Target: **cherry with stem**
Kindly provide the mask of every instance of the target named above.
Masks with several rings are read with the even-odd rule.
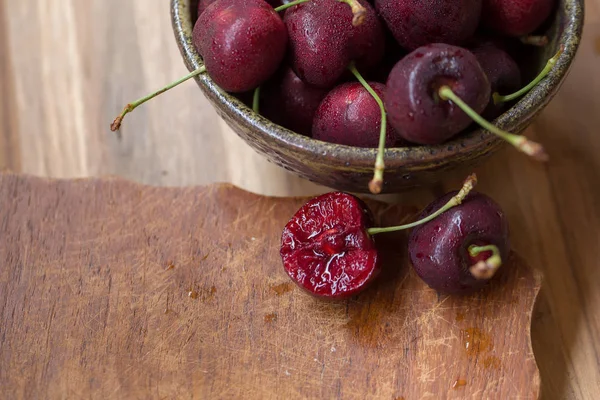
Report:
[[[435,145],[443,143],[463,131],[475,121],[484,128],[507,141],[521,151],[539,160],[548,159],[542,146],[522,136],[507,132],[493,125],[480,115],[491,102],[491,84],[475,55],[466,49],[441,43],[421,47],[406,56],[395,65],[388,78],[385,105],[390,122],[401,136],[408,141],[424,145]]]
[[[392,227],[382,227],[370,228],[366,231],[371,235],[400,231],[410,229],[433,220],[448,210],[461,204],[466,197],[473,189],[477,183],[477,178],[476,174],[471,174],[465,180],[462,187],[455,196],[454,196],[438,210],[430,215],[417,221],[408,224]]]
[[[509,228],[506,216],[499,204],[485,194],[472,191],[463,199],[461,204],[445,212],[434,220],[415,227],[410,233],[408,243],[408,251],[411,263],[418,276],[430,287],[440,293],[465,295],[483,288],[496,274],[505,261],[509,259],[510,249]],[[457,192],[450,192],[435,200],[427,206],[418,218],[426,217],[444,206]]]
[[[452,90],[449,86],[444,85],[439,88],[437,93],[440,99],[444,101],[450,101],[457,105],[466,114],[483,128],[503,139],[512,145],[518,150],[530,156],[539,161],[548,161],[548,156],[544,149],[540,144],[530,140],[523,136],[510,133],[499,128],[492,124],[482,117],[459,97]]]
[[[378,95],[362,76],[356,67],[354,63],[351,63],[348,68],[356,78],[372,96],[380,108],[381,114],[381,119],[379,144],[374,169],[374,175],[369,184],[369,189],[373,194],[377,194],[381,193],[383,184],[383,176],[385,168],[384,158],[387,126],[387,116],[383,102]]]
[[[530,91],[534,87],[543,79],[547,76],[557,63],[564,50],[564,45],[561,45],[558,52],[551,58],[550,58],[545,66],[541,72],[527,85],[518,91],[514,93],[507,95],[501,95],[498,93],[493,93],[493,98],[494,104],[499,104],[511,101],[516,99],[524,95]]]
[[[358,27],[364,23],[368,12],[366,8],[360,4],[359,0],[337,0],[338,2],[347,4],[350,8],[352,13],[352,27]],[[254,91],[254,95],[253,110],[258,114],[259,105],[260,87],[257,87]],[[291,2],[282,6],[275,8],[275,11],[282,11],[290,7],[291,7],[305,2],[309,0],[303,0]]]
[[[114,132],[120,129],[122,122],[126,115],[134,110],[141,105],[175,87],[197,76],[206,72],[206,66],[203,64],[189,74],[154,92],[133,102],[126,105],[121,113],[111,124],[110,129]],[[282,11],[290,7],[309,1],[310,0],[296,0],[273,9],[277,12]],[[352,5],[351,3],[357,0],[340,0]]]
[[[200,67],[193,71],[189,74],[178,80],[168,85],[157,91],[126,105],[121,114],[113,121],[111,125],[111,129],[113,132],[119,130],[121,125],[122,121],[126,115],[134,110],[139,106],[167,91],[190,79],[195,77],[205,72],[206,68],[203,64]]]

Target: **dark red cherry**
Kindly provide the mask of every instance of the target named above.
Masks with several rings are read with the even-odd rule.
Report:
[[[312,126],[315,113],[321,102],[327,94],[327,90],[308,85],[297,76],[290,67],[285,66],[270,80],[264,86],[261,93],[261,113],[272,121],[293,131],[307,136],[311,135]]]
[[[454,294],[466,294],[482,288],[489,280],[489,276],[476,278],[470,270],[480,262],[484,262],[491,257],[492,251],[485,251],[473,257],[468,250],[473,246],[496,246],[501,260],[505,262],[508,258],[510,246],[508,236],[508,223],[500,206],[487,196],[476,192],[471,192],[461,204],[445,212],[435,219],[414,229],[409,236],[408,246],[410,259],[417,274],[432,288],[441,293]],[[435,201],[426,208],[420,218],[430,215],[444,205],[457,192],[452,192]]]
[[[284,228],[280,252],[285,270],[294,282],[313,295],[324,298],[337,299],[351,296],[363,290],[380,272],[380,259],[373,238],[366,233],[373,223],[372,216],[366,205],[359,199],[349,194],[337,192],[322,195],[311,200],[301,207]]]
[[[521,87],[521,73],[518,65],[508,53],[493,44],[488,42],[471,49],[486,75],[490,83],[492,93],[499,93],[505,95],[518,91]],[[491,97],[488,105],[481,115],[487,119],[493,119],[499,116],[504,110],[504,104],[495,104]]]
[[[198,4],[197,15],[200,16],[208,6],[216,1],[217,0],[199,0]]]
[[[312,133],[313,138],[324,141],[334,143],[358,147],[374,148],[378,146],[381,126],[381,112],[377,103],[369,92],[358,82],[342,84],[333,89],[323,100],[319,106],[314,118]],[[393,146],[396,142],[398,135],[388,123],[387,128],[386,146]],[[374,82],[368,82],[374,91],[383,99],[385,98],[385,85]]]
[[[413,50],[421,46],[431,43],[461,44],[471,37],[475,32],[480,20],[482,4],[482,0],[375,0],[377,10],[400,45],[409,50]]]
[[[266,81],[278,68],[285,55],[288,38],[286,29],[280,17],[269,4],[262,0],[218,0],[208,6],[196,22],[193,33],[193,42],[204,60],[207,72],[217,85],[227,92],[238,93],[254,89]]]
[[[373,68],[365,75],[365,79],[385,84],[392,69],[398,61],[399,61],[409,53],[399,45],[393,37],[390,31],[384,25],[385,37],[385,54],[381,62]],[[353,77],[351,78],[353,81],[357,78]]]
[[[549,16],[554,6],[554,0],[483,0],[483,5],[482,22],[484,26],[506,36],[519,37],[527,35],[535,31]]]
[[[357,26],[353,26],[353,14],[350,6],[338,0],[313,0],[287,9],[284,17],[284,21],[288,30],[290,39],[290,57],[292,67],[298,76],[308,84],[328,89],[333,87],[347,71],[347,68],[351,61],[355,61],[359,70],[365,72],[377,65],[383,57],[385,40],[382,27],[373,8],[365,0],[358,0],[366,11],[362,23]]]
[[[217,0],[199,0],[197,14],[199,17],[207,7],[211,4]],[[267,1],[273,8],[280,6],[289,2],[288,0],[264,0]],[[237,0],[240,1],[245,1],[243,0]]]
[[[491,93],[490,83],[474,55],[466,49],[445,44],[431,44],[416,49],[397,63],[392,70],[388,78],[385,105],[390,123],[402,138],[410,142],[421,144],[440,144],[457,134],[471,124],[471,118],[452,102],[440,99],[437,91],[443,86],[447,86],[466,103],[478,113],[484,110],[489,101]]]

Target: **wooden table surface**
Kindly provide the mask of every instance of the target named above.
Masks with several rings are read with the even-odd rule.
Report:
[[[121,142],[107,130],[110,122],[125,103],[186,73],[171,32],[167,0],[124,1],[112,0],[0,0],[0,168],[39,176],[74,177],[117,175],[142,183],[165,186],[199,185],[214,182],[230,182],[253,192],[272,195],[310,195],[327,190],[295,177],[263,160],[234,135],[217,116],[194,83],[185,84],[133,113],[126,122]],[[514,248],[546,276],[532,329],[535,352],[542,375],[544,399],[600,399],[600,187],[600,0],[587,0],[586,23],[579,55],[562,90],[527,132],[546,146],[552,161],[547,165],[535,164],[507,148],[478,169],[481,190],[496,198],[510,218]],[[395,197],[394,200],[429,200],[432,194],[425,191]]]

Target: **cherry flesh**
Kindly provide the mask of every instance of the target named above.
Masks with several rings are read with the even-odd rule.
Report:
[[[437,91],[443,86],[447,86],[474,110],[479,113],[485,109],[489,102],[491,91],[490,83],[474,55],[466,49],[450,45],[434,43],[414,50],[395,65],[388,78],[385,105],[390,123],[400,135],[407,141],[420,144],[440,144],[459,133],[471,124],[472,119],[452,102],[440,99]]]
[[[208,6],[198,19],[193,30],[193,41],[198,51],[203,57],[207,72],[219,87],[228,92],[239,93],[254,89],[259,86],[275,73],[284,57],[288,40],[287,31],[280,17],[269,4],[262,0],[218,0]]]
[[[307,136],[311,135],[313,120],[320,103],[327,94],[327,90],[308,85],[297,76],[290,67],[286,66],[277,73],[275,77],[267,82],[263,89],[261,97],[261,113],[272,121],[293,131]]]
[[[492,93],[511,93],[515,92],[521,88],[521,73],[519,67],[512,57],[506,52],[489,41],[471,49],[486,75],[490,83]],[[482,114],[487,119],[492,119],[497,117],[504,111],[504,104],[495,104],[491,97],[488,105]]]
[[[373,239],[367,232],[374,222],[368,207],[359,199],[349,194],[338,192],[333,192],[316,197],[302,206],[286,225],[283,231],[281,248],[280,252],[285,270],[292,280],[302,288],[315,296],[332,299],[346,298],[363,290],[380,273],[380,259]]]
[[[375,0],[377,10],[400,45],[409,50],[413,50],[421,46],[431,43],[444,43],[460,45],[472,36],[475,32],[480,20],[482,5],[482,0]]]
[[[359,82],[353,82],[340,85],[333,89],[323,100],[319,106],[314,118],[312,132],[313,138],[324,141],[334,143],[358,147],[374,148],[378,146],[381,126],[381,112],[379,106],[370,93]],[[386,146],[391,146],[395,144],[399,137],[392,127],[388,124],[386,128]],[[374,82],[368,83],[381,99],[385,99],[385,85]]]
[[[491,278],[476,278],[470,270],[477,263],[490,257],[492,252],[483,252],[476,256],[471,256],[468,249],[472,246],[483,246],[492,245],[497,247],[501,260],[506,261],[509,253],[508,224],[501,207],[488,196],[472,191],[461,204],[445,212],[434,220],[414,228],[410,235],[408,244],[410,259],[416,272],[430,287],[439,292],[449,294],[467,294],[482,288]],[[452,192],[433,202],[424,210],[422,217],[433,213],[447,202],[456,192]]]
[[[486,27],[504,35],[515,37],[521,37],[529,34],[536,30],[549,16],[554,6],[554,0],[483,0],[482,24]]]
[[[351,7],[347,4],[338,0],[311,0],[311,1],[294,6],[285,11],[284,21],[289,33],[290,41],[290,59],[292,67],[298,76],[307,83],[311,85],[329,89],[333,87],[347,71],[347,66],[354,60],[361,71],[367,71],[377,65],[383,57],[385,40],[383,30],[375,11],[370,4],[363,0],[357,0],[366,11],[360,24],[354,27],[353,22],[354,17]]]

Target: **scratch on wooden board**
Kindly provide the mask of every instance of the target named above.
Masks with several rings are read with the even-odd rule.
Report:
[[[433,382],[437,380],[444,372],[448,371],[452,371],[454,367],[459,363],[456,359],[452,364],[448,366],[448,365],[444,363],[440,363],[436,366],[432,368],[428,368],[427,366],[424,366],[422,361],[418,362],[417,369],[419,375],[418,378],[419,382],[423,383],[426,382]],[[441,374],[434,374],[439,371],[442,370]]]

